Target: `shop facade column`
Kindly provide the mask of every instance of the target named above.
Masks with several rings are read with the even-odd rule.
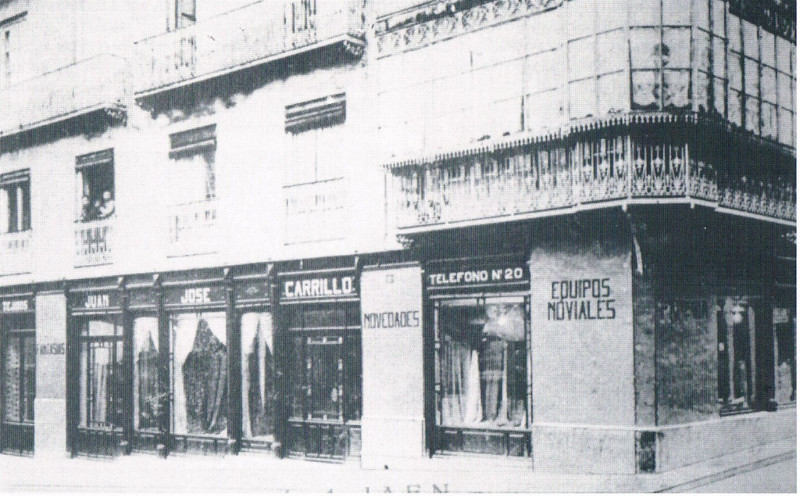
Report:
[[[34,418],[35,438],[35,457],[64,457],[67,453],[67,434],[66,403],[67,390],[66,373],[67,308],[65,291],[61,290],[36,293],[36,337],[37,353],[35,414]]]
[[[422,289],[421,268],[417,263],[364,267],[361,278],[362,348],[363,356],[363,400],[361,467],[376,469],[406,467],[423,458],[425,449]]]
[[[624,217],[610,213],[599,217],[587,217],[582,224],[560,226],[561,234],[557,225],[545,227],[533,246],[530,263],[531,282],[531,373],[533,404],[532,447],[534,472],[606,473],[634,473],[636,469],[636,428],[634,374],[634,347],[630,234]]]

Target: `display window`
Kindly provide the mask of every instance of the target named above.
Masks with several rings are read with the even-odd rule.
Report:
[[[111,430],[123,427],[125,413],[123,408],[124,376],[122,362],[122,328],[119,315],[87,318],[81,322],[80,329],[79,427]]]
[[[275,351],[273,333],[272,315],[268,312],[257,312],[253,311],[242,314],[240,322],[242,387],[242,438],[263,441],[273,441],[276,416],[275,406],[277,394],[276,384]]]
[[[755,397],[755,371],[756,367],[754,352],[755,347],[756,319],[754,310],[747,298],[726,297],[717,314],[718,336],[718,358],[719,362],[718,383],[719,398],[722,405],[721,414],[752,410]]]
[[[0,388],[2,412],[0,419],[0,452],[29,453],[33,451],[33,436],[34,404],[36,389],[36,348],[33,315],[7,315],[2,317],[2,336],[0,336],[0,361],[2,372],[0,379]]]
[[[134,369],[133,407],[134,429],[142,431],[159,431],[159,423],[162,393],[159,389],[158,372],[159,350],[158,318],[150,316],[140,316],[133,319],[134,349],[133,363]]]
[[[788,404],[796,401],[796,313],[793,308],[777,307],[773,309],[773,322],[775,337],[776,359],[775,385],[776,393],[776,400],[778,404]]]
[[[170,316],[169,327],[171,348],[170,373],[172,387],[171,432],[177,435],[193,435],[226,437],[228,425],[228,349],[225,312],[207,312],[175,313]]]
[[[437,400],[437,447],[444,451],[465,451],[523,456],[529,449],[527,432],[529,404],[527,381],[528,373],[528,340],[529,328],[525,297],[456,298],[440,300],[435,303],[436,352],[435,365]]]

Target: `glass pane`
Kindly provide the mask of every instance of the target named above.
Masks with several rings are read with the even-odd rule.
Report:
[[[727,10],[727,7],[724,0],[711,0],[711,8],[713,27],[714,33],[720,36],[725,36],[725,26]]]
[[[139,317],[134,319],[133,331],[134,335],[134,427],[139,430],[158,429],[158,418],[160,410],[160,400],[158,377],[159,338],[158,327],[158,320],[154,317]]]
[[[684,108],[688,106],[690,102],[689,97],[689,78],[690,72],[687,70],[666,70],[664,73],[664,104],[665,108]]]
[[[4,365],[3,378],[3,404],[4,406],[3,419],[9,421],[21,421],[20,410],[20,401],[21,353],[22,353],[20,340],[15,338],[9,338],[5,340],[3,354]]]
[[[594,4],[595,0],[572,0],[568,6],[568,19],[569,35],[570,39],[586,36],[592,34],[594,30],[593,24],[594,18],[592,14],[594,11]]]
[[[608,112],[628,110],[628,93],[627,89],[628,81],[626,74],[622,72],[621,72],[598,77],[597,83],[598,101],[598,113],[601,115]]]
[[[630,33],[631,53],[631,65],[633,69],[645,68],[658,69],[661,63],[660,32],[658,29],[631,29]]]
[[[306,395],[305,392],[305,367],[304,338],[300,336],[294,336],[291,340],[291,345],[289,351],[289,377],[288,377],[290,393],[289,392],[290,416],[296,418],[305,418],[304,403]]]
[[[594,74],[594,37],[581,38],[583,39],[569,42],[569,50],[568,54],[569,58],[569,80],[583,79]]]
[[[791,74],[791,58],[790,51],[791,43],[782,37],[776,37],[776,45],[777,51],[776,56],[778,69],[784,73]]]
[[[729,51],[728,68],[728,76],[730,85],[733,89],[740,90],[742,89],[743,82],[742,65],[742,58],[734,53]]]
[[[740,52],[742,51],[742,41],[740,27],[740,20],[737,16],[729,15],[727,20],[728,24],[727,29],[727,35],[730,48],[735,51]]]
[[[751,57],[755,59],[759,59],[759,47],[758,28],[750,22],[743,20],[742,22],[742,31],[744,50],[746,56]]]
[[[746,96],[745,105],[745,125],[747,130],[755,132],[756,134],[760,133],[760,105],[757,98],[750,96]]]
[[[694,93],[693,97],[694,101],[694,111],[706,111],[710,109],[709,102],[709,93],[711,81],[709,75],[706,73],[698,70],[695,74],[695,79],[693,85],[693,89]]]
[[[703,29],[709,29],[710,25],[710,21],[709,4],[707,0],[693,0],[694,14],[694,21],[695,25]]]
[[[596,32],[598,33],[624,26],[626,22],[626,18],[627,0],[602,0],[596,3]]]
[[[310,393],[310,415],[314,418],[330,419],[339,417],[340,407],[340,393],[338,377],[339,365],[339,357],[341,345],[339,338],[328,337],[307,339],[307,364]]]
[[[697,31],[694,41],[694,49],[695,67],[702,71],[709,72],[711,68],[711,39],[710,35],[702,31]]]
[[[21,339],[24,356],[24,384],[22,412],[22,420],[30,422],[34,421],[34,402],[36,390],[36,345],[34,336],[26,336]]]
[[[598,74],[613,72],[624,69],[627,64],[627,52],[624,34],[623,30],[618,30],[601,34],[596,36],[597,48],[596,69]]]
[[[560,94],[557,89],[534,94],[526,96],[525,105],[525,119],[526,127],[530,130],[537,130],[546,127],[550,127],[557,126],[561,121],[561,109]]]
[[[726,82],[722,79],[718,78],[714,78],[714,108],[716,112],[723,116],[725,115],[727,96],[727,86]]]
[[[581,118],[595,113],[595,86],[593,78],[569,83],[570,99],[570,118]]]
[[[248,439],[266,437],[271,438],[274,432],[276,391],[275,380],[274,343],[273,338],[272,317],[270,313],[247,312],[241,317],[242,363],[242,390],[243,436]]]
[[[745,92],[749,95],[758,96],[759,72],[757,62],[749,58],[745,58],[745,70],[744,74],[745,86]]]
[[[121,325],[118,325],[116,317],[105,317],[83,322],[82,329],[82,335],[92,337],[110,337],[121,336],[122,332]]]
[[[659,25],[660,21],[660,0],[633,0],[628,3],[630,26],[647,25]]]
[[[362,406],[361,386],[362,382],[361,340],[359,335],[345,337],[344,364],[344,402],[345,418],[348,420],[356,420],[361,418]]]
[[[660,105],[661,94],[659,72],[657,71],[632,71],[632,95],[634,108],[639,109],[658,109]]]
[[[123,375],[121,371],[121,346],[118,340],[111,339],[84,341],[81,346],[80,425],[85,427],[104,428],[121,427],[123,420],[123,411],[121,398]]]
[[[667,2],[663,2],[663,25],[685,25],[687,26],[691,24],[691,20],[692,0],[671,0]]]
[[[690,62],[691,34],[690,29],[672,28],[665,28],[663,32],[663,43],[661,56],[665,67],[674,68],[690,68]]]
[[[792,109],[792,98],[791,77],[785,74],[779,73],[777,78],[779,103],[783,108]]]
[[[776,67],[775,54],[775,35],[766,31],[762,31],[761,36],[761,63],[771,67]]]
[[[762,103],[762,135],[773,139],[777,139],[777,108],[775,105],[764,102],[766,103]]]
[[[558,86],[557,78],[553,77],[552,70],[558,63],[558,56],[559,52],[555,50],[550,50],[529,56],[526,61],[525,78],[524,82],[526,90],[532,93],[540,91],[554,88]]]
[[[228,356],[226,336],[225,312],[213,312],[211,313],[185,313],[172,315],[170,319],[170,331],[173,350],[172,373],[172,391],[174,398],[172,413],[173,432],[180,434],[209,434],[227,436],[227,362]]]
[[[761,74],[761,97],[766,101],[773,103],[777,103],[777,78],[775,69],[764,67],[763,66]]]
[[[784,144],[792,145],[793,135],[793,114],[791,111],[780,108],[779,111],[779,141]]]
[[[728,105],[728,120],[733,123],[738,125],[742,125],[742,113],[741,92],[731,89],[729,92]]]
[[[723,38],[713,37],[712,41],[713,57],[713,74],[717,77],[726,77],[726,52],[724,40]]]
[[[443,425],[458,426],[508,427],[524,427],[526,416],[525,314],[521,303],[491,303],[481,307],[476,304],[465,306],[446,302],[440,308],[438,320],[439,326],[440,351],[437,363],[441,380],[441,421]]]

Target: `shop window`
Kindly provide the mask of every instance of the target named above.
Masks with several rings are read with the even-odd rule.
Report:
[[[0,175],[0,215],[5,216],[0,222],[0,233],[11,233],[25,231],[31,229],[30,175],[28,169]]]
[[[243,415],[242,434],[245,439],[257,439],[261,438],[272,439],[275,423],[275,405],[277,394],[275,379],[274,339],[271,314],[264,312],[249,312],[242,315],[241,324],[242,393],[242,411]]]
[[[775,382],[776,400],[780,405],[796,401],[796,380],[797,376],[796,365],[796,315],[793,308],[774,308],[773,313],[773,322],[777,352],[776,361],[776,378]]]
[[[122,428],[125,414],[123,406],[124,376],[122,365],[122,328],[118,317],[88,319],[82,323],[80,330],[81,339],[80,350],[80,427],[109,429]]]
[[[170,192],[170,198],[175,205],[214,200],[216,196],[216,177],[215,166],[216,144],[216,124],[203,127],[170,135],[171,146],[169,156],[173,160],[172,177],[169,183],[174,188]]]
[[[469,299],[442,302],[437,311],[439,351],[436,364],[441,390],[438,408],[438,419],[441,426],[493,428],[525,428],[527,420],[526,343],[526,321],[523,302],[519,300],[512,301],[490,300],[484,303]]]
[[[158,430],[162,395],[159,390],[158,373],[159,343],[158,320],[154,317],[136,317],[134,321],[133,329],[134,337],[134,411],[134,428],[141,431]]]
[[[171,353],[172,413],[172,432],[176,434],[227,436],[228,352],[224,312],[192,313],[173,314],[170,318]]]
[[[76,158],[76,169],[77,203],[78,207],[77,218],[79,222],[89,222],[109,218],[115,213],[114,162],[112,149],[82,156]]]
[[[7,334],[3,344],[3,390],[3,421],[31,423],[34,419],[34,403],[36,387],[36,350],[35,337],[32,330],[20,333],[16,332]]]
[[[723,412],[751,409],[754,398],[755,366],[753,351],[755,339],[755,314],[746,299],[727,297],[718,312],[717,318],[718,334],[718,359],[719,363],[718,378],[719,398],[723,405]]]

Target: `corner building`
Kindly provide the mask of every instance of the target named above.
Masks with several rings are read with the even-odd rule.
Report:
[[[0,1],[0,307],[0,451],[41,457],[260,453],[264,456],[356,461],[366,468],[424,466],[429,458],[483,456],[491,463],[544,472],[641,473],[661,471],[796,435],[796,2],[699,0],[366,2],[165,0],[154,6],[126,0],[110,15],[91,2]]]

